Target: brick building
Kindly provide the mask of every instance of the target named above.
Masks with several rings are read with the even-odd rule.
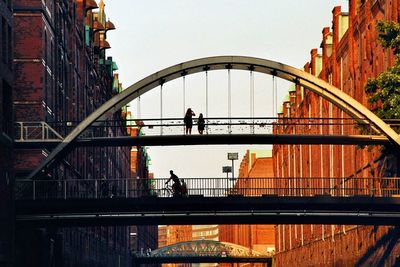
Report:
[[[164,225],[159,227],[158,232],[159,238],[158,246],[161,247],[174,244],[176,243],[189,241],[200,240],[204,239],[207,240],[213,240],[218,241],[219,237],[219,232],[218,225]]]
[[[122,89],[115,72],[117,68],[111,57],[106,57],[106,51],[110,46],[107,41],[108,31],[116,28],[106,17],[104,1],[90,0],[14,0],[14,24],[15,46],[14,61],[15,77],[14,98],[15,118],[16,122],[45,122],[62,136],[66,136],[76,125],[106,101]],[[19,229],[17,237],[17,266],[114,266],[119,263],[123,266],[129,266],[129,227],[92,227],[88,228],[43,229]],[[44,177],[37,177],[41,179],[114,179],[130,177],[130,148],[75,148]],[[50,152],[45,150],[17,150],[15,154],[15,172],[17,177],[24,177]],[[126,125],[119,120],[125,115],[122,110],[113,115],[113,127],[90,129],[87,134],[102,136],[127,135]]]
[[[271,225],[219,225],[219,240],[225,242],[229,242],[250,248],[261,253],[266,253],[275,251],[275,226]],[[273,162],[271,150],[247,150],[247,151],[241,162],[239,170],[239,177],[236,182],[235,187],[239,193],[241,188],[254,188],[255,191],[244,191],[246,195],[257,195],[256,188],[268,188],[268,185],[265,180],[257,180],[256,178],[265,178],[274,176]],[[245,178],[255,178],[249,180]],[[259,264],[254,264],[255,266]]]
[[[383,50],[377,38],[376,23],[381,20],[399,21],[400,1],[352,0],[349,3],[349,12],[344,13],[339,6],[333,9],[332,31],[327,27],[322,30],[321,55],[316,48],[311,51],[311,61],[303,66],[306,71],[327,81],[368,107],[365,85],[368,77],[374,77],[394,64],[395,59],[391,50]],[[398,232],[397,228],[330,225],[278,225],[276,233],[276,266],[338,266],[347,265],[379,266],[399,264],[397,257],[400,251],[400,247],[393,243],[397,238]],[[277,145],[273,148],[275,177],[297,177],[299,185],[302,177],[364,177],[379,176],[382,171],[380,164],[380,153],[378,147],[371,151],[353,146],[331,145]],[[287,117],[348,118],[348,116],[318,96],[304,90],[299,86],[295,86],[290,92],[279,115],[282,121]],[[358,134],[357,129],[352,126],[334,126],[327,128],[306,125],[301,127],[275,127],[275,132],[288,134],[300,131],[306,134]],[[399,175],[396,167],[391,171],[394,176]],[[328,188],[335,185],[327,185],[320,182],[319,186]]]
[[[0,51],[0,266],[13,266],[14,238],[13,219],[13,195],[12,191],[13,185],[12,157],[13,123],[12,93],[13,81],[12,61],[13,53],[13,29],[12,4],[12,0],[4,0],[0,2],[0,38],[1,42]]]
[[[192,225],[162,225],[164,226],[159,226],[159,231],[158,229],[159,237],[159,242],[158,244],[159,248],[169,245],[181,242],[191,241],[193,240],[192,233]]]

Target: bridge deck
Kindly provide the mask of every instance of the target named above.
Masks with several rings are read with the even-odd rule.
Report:
[[[151,197],[120,199],[116,198],[106,199],[95,199],[43,200],[16,200],[16,206],[17,224],[22,225],[31,225],[42,226],[47,225],[72,226],[105,225],[134,225],[187,224],[338,224],[361,225],[400,225],[400,198],[386,197],[338,197],[324,196],[302,197],[286,197],[272,195],[260,197],[244,197],[240,196],[224,197],[210,197],[192,196],[185,198],[175,197],[167,198]]]
[[[343,135],[293,135],[271,134],[236,134],[214,135],[176,135],[146,136],[132,137],[128,136],[116,137],[104,137],[82,138],[77,139],[74,145],[77,146],[165,146],[188,145],[213,145],[236,144],[332,144],[355,145],[382,145],[390,143],[386,137],[377,135],[351,135],[347,136]],[[24,141],[19,141],[15,142],[15,147],[21,149],[44,148],[53,148],[58,145],[61,141],[51,140],[28,140]]]

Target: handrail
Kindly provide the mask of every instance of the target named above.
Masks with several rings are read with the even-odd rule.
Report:
[[[385,177],[381,178],[371,177],[362,178],[358,177],[273,177],[253,178],[241,177],[233,180],[229,178],[185,178],[188,196],[222,197],[237,196],[259,197],[265,195],[288,196],[315,196],[319,195],[348,197],[353,196],[390,197],[400,196],[400,177]],[[167,178],[144,179],[120,178],[122,179],[81,179],[59,180],[26,180],[16,181],[16,199],[67,199],[80,198],[87,199],[110,198],[123,198],[158,197],[168,197],[172,196],[164,189]]]
[[[314,135],[309,133],[310,127],[320,126],[322,131],[327,135],[333,135],[334,131],[331,130],[330,126],[337,125],[346,126],[342,135],[367,134],[371,135],[374,131],[370,124],[366,124],[358,119],[348,118],[302,118],[286,117],[282,118],[266,117],[240,117],[230,118],[216,117],[214,118],[206,118],[204,134],[241,134],[245,133],[256,134],[271,134],[282,131],[288,127],[296,128],[296,133],[303,133],[309,135]],[[185,133],[183,118],[164,118],[160,119],[150,118],[151,119],[133,120],[105,120],[90,126],[82,133],[81,137],[103,137],[116,128],[126,127],[128,129],[140,129],[142,135],[180,135]],[[17,122],[17,128],[16,141],[20,142],[27,141],[37,141],[62,140],[62,136],[46,123],[42,126],[34,122]],[[57,128],[61,128],[67,131],[73,129],[76,125],[71,122],[59,122],[50,124]],[[197,118],[193,118],[194,123],[193,128],[193,134],[197,133]],[[136,125],[128,125],[127,122],[137,121]],[[34,132],[39,136],[32,136]],[[29,129],[30,135],[28,134],[26,129]],[[124,122],[124,127],[119,123]],[[308,129],[304,128],[308,125]]]
[[[64,138],[58,132],[47,123],[43,121],[19,121],[14,123],[16,127],[15,138],[16,141],[28,141],[35,140],[39,141],[50,140],[57,140],[61,141]]]

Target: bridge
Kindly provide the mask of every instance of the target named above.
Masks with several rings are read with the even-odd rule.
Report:
[[[235,187],[232,180],[224,178],[213,179],[195,178],[187,178],[188,196],[174,196],[164,186],[166,179],[143,179],[36,181],[19,182],[20,191],[17,195],[16,207],[17,223],[22,226],[80,226],[103,225],[190,224],[336,224],[363,225],[397,225],[400,221],[400,196],[399,178],[304,178],[239,178],[238,183],[245,185],[240,188]]]
[[[199,135],[183,136],[174,135],[152,136],[132,136],[110,137],[103,137],[81,138],[77,139],[75,143],[75,147],[94,147],[98,146],[103,147],[126,146],[175,146],[198,145],[242,145],[247,144],[251,145],[284,144],[320,144],[353,145],[390,145],[389,141],[386,137],[377,135],[348,135],[350,136],[334,135],[329,136],[323,135],[316,135],[262,134],[253,135],[245,134],[236,134],[234,135]],[[55,140],[37,141],[39,140],[26,140],[15,143],[15,148],[22,149],[53,149],[60,144],[61,141]]]
[[[366,139],[379,140],[375,144],[390,142],[391,145],[400,146],[400,139],[397,133],[386,123],[380,119],[360,103],[337,88],[315,77],[310,74],[284,64],[264,59],[236,56],[221,56],[194,60],[182,63],[165,69],[153,74],[134,84],[119,94],[115,96],[69,131],[68,135],[62,138],[51,152],[27,178],[31,179],[41,175],[49,170],[59,160],[79,143],[86,143],[76,141],[84,135],[90,135],[90,127],[104,126],[104,121],[126,104],[155,88],[160,86],[160,136],[163,132],[162,122],[164,118],[163,113],[162,89],[164,84],[178,78],[184,78],[188,75],[200,72],[205,72],[207,77],[208,71],[221,70],[227,70],[228,74],[228,121],[227,125],[228,133],[231,134],[233,123],[231,113],[231,83],[230,76],[231,70],[244,70],[249,71],[251,83],[251,116],[253,121],[251,131],[254,131],[255,120],[254,111],[254,80],[253,73],[257,72],[271,75],[292,82],[310,92],[318,95],[344,112],[362,128],[361,132],[373,132],[375,136],[366,137]],[[343,140],[336,140],[335,143],[350,143],[355,141]],[[321,127],[319,139],[323,140],[324,132]],[[277,125],[289,118],[278,118]],[[159,144],[165,144],[168,142],[152,139]],[[101,140],[94,140],[91,145],[99,144]],[[208,97],[208,80],[206,79],[206,92]],[[114,140],[114,145],[122,144]],[[300,121],[295,121],[291,124],[296,125]],[[201,137],[197,142],[204,143],[208,141],[200,141]],[[371,143],[363,138],[362,142]],[[221,143],[214,138],[214,143]],[[324,118],[331,121],[335,118]],[[23,129],[23,122],[19,122]],[[303,143],[312,142],[302,140]],[[208,119],[208,110],[205,115]],[[364,126],[368,127],[365,131]]]
[[[322,132],[328,132],[328,128],[334,125],[356,127],[363,125],[364,129],[368,128],[372,132],[370,125],[351,118],[344,119],[340,118],[287,118],[283,120],[277,117],[255,118],[208,118],[205,126],[207,130],[203,135],[184,135],[184,125],[180,118],[161,119],[161,125],[159,119],[142,119],[134,127],[140,129],[143,134],[135,136],[104,136],[104,132],[116,127],[109,121],[103,121],[101,125],[90,127],[85,135],[76,139],[74,147],[141,146],[169,146],[192,145],[205,145],[264,144],[324,144],[357,145],[390,145],[389,139],[383,135],[361,134],[343,134],[339,135],[331,134],[305,134],[299,129],[299,134],[281,134],[273,132],[273,127],[316,127],[323,128]],[[52,150],[64,140],[54,128],[58,127],[56,123],[52,128],[48,123],[38,122],[17,122],[17,137],[13,146],[19,149],[36,149],[40,148]],[[124,120],[118,122],[126,124],[136,120]],[[100,135],[96,130],[101,129]]]
[[[210,240],[196,240],[192,241],[182,242],[160,248],[154,251],[142,252],[137,252],[134,257],[134,265],[161,263],[265,263],[268,267],[272,266],[272,253],[263,253],[235,244],[227,242],[222,242]]]

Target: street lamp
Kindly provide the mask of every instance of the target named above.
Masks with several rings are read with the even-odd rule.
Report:
[[[231,160],[232,162],[232,170],[231,168],[232,176],[232,180],[234,180],[234,160],[238,160],[238,153],[228,153],[227,156],[228,160]]]

